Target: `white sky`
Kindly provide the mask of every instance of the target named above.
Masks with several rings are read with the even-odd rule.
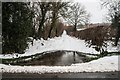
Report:
[[[105,16],[106,18],[107,9],[103,8],[105,9],[101,8],[100,0],[74,0],[74,2],[80,2],[84,7],[85,5],[86,10],[91,14],[90,22],[93,23],[98,23],[105,22],[106,21]]]

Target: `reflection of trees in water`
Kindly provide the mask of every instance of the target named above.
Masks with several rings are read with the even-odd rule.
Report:
[[[73,60],[75,64],[76,59],[75,54],[77,53],[73,52]]]
[[[54,65],[59,61],[60,57],[63,57],[61,56],[65,53],[61,51],[57,51],[57,52],[50,53],[49,56],[48,55],[45,59],[45,61],[47,57],[49,61],[46,63],[46,65],[51,64],[49,65]],[[52,62],[49,62],[50,61]]]
[[[37,57],[37,58],[32,60],[20,63],[18,63],[16,64],[23,65],[40,65],[55,66],[61,66],[70,65],[75,63],[79,63],[83,62],[83,58],[86,58],[80,55],[79,56],[77,52],[69,51],[55,51],[57,52],[53,52],[47,53],[39,57],[38,58],[39,54]]]
[[[55,52],[49,53],[43,55],[43,56],[36,60],[30,62],[27,64],[34,65],[50,65],[48,66],[54,65],[58,62],[59,58],[63,55],[63,52],[59,51]]]

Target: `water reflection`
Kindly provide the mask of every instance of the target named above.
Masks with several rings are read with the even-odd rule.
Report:
[[[61,56],[56,64],[57,65],[70,65],[74,63],[82,63],[83,61],[81,57],[81,55],[80,57],[77,53],[73,52],[63,52],[65,53]]]
[[[68,66],[74,63],[82,63],[83,62],[83,58],[85,58],[79,55],[77,54],[79,53],[67,51],[55,51],[57,52],[53,52],[45,54],[39,58],[35,60],[30,61],[26,63],[22,63],[22,65],[40,65],[55,66],[67,66],[68,64]]]

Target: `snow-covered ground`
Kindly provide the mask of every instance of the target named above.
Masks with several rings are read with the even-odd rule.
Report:
[[[55,73],[72,72],[104,72],[115,71],[120,71],[120,70],[118,70],[118,57],[120,57],[120,55],[116,55],[112,56],[108,56],[101,58],[97,60],[94,60],[90,62],[84,63],[73,64],[70,66],[16,66],[10,65],[0,64],[0,72],[4,72],[19,73],[23,73],[21,72],[28,73]],[[18,54],[18,58],[20,56],[28,56],[48,51],[48,52],[51,51],[63,50],[74,51],[82,52],[87,54],[88,53],[95,54],[99,54],[99,52],[95,51],[95,49],[87,47],[85,42],[84,40],[76,39],[78,38],[68,36],[64,30],[64,34],[63,32],[62,36],[53,38],[52,39],[44,40],[43,39],[35,41],[34,39],[33,46],[30,44],[29,43],[29,48],[27,49],[26,50],[24,54]],[[114,47],[112,46],[112,42],[110,41],[107,42],[108,45],[107,50],[110,51],[120,51],[120,47]],[[5,55],[0,54],[0,58],[4,59],[9,58],[14,58],[12,57],[16,58],[17,56],[16,57],[17,52],[16,54],[12,55],[11,54]]]
[[[24,54],[17,54],[17,53],[12,55],[10,54],[5,54],[7,55],[0,54],[0,58],[4,59],[9,58],[13,58],[14,56],[14,58],[18,57],[27,56],[33,55],[35,54],[44,52],[49,51],[65,50],[72,51],[76,51],[85,53],[98,54],[100,53],[96,51],[95,50],[95,49],[91,47],[90,48],[86,46],[86,44],[84,40],[81,40],[74,37],[69,36],[65,33],[67,32],[65,30],[62,35],[63,36],[52,38],[53,39],[43,40],[43,39],[35,41],[37,40],[34,40],[33,43],[33,47],[30,43],[29,46],[28,50],[27,48]],[[119,47],[113,47],[110,42],[108,42],[108,46],[107,50],[110,51],[116,51],[120,50],[120,49],[117,48]]]
[[[85,30],[87,28],[79,28],[81,29],[77,29],[77,31]]]
[[[94,60],[90,62],[86,63],[73,64],[70,66],[16,66],[8,65],[0,64],[0,72],[4,72],[17,73],[41,73],[39,74],[44,73],[56,73],[71,72],[103,72],[116,71],[120,71],[118,68],[118,64],[119,60],[118,62],[118,57],[120,57],[120,54],[119,56],[117,55],[115,56],[108,56],[101,58],[97,60]]]
[[[114,42],[110,41],[105,42],[107,43],[107,51],[110,52],[120,52],[120,40],[118,43],[117,47],[114,46]]]

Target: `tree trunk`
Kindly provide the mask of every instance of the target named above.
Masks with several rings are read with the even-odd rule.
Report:
[[[55,27],[56,20],[56,16],[57,18],[56,14],[57,15],[55,11],[54,10],[53,15],[51,26],[49,32],[49,37],[48,35],[49,38],[54,37],[51,35],[55,32],[54,31],[56,32],[56,25]]]
[[[74,31],[78,30],[77,29],[77,23],[75,23],[74,27]]]
[[[38,30],[38,38],[40,39],[42,36],[42,28],[44,24],[45,19],[46,11],[42,11],[42,17]]]
[[[119,45],[118,44],[118,43],[120,36],[120,25],[117,29],[117,31],[115,41],[115,46]]]

